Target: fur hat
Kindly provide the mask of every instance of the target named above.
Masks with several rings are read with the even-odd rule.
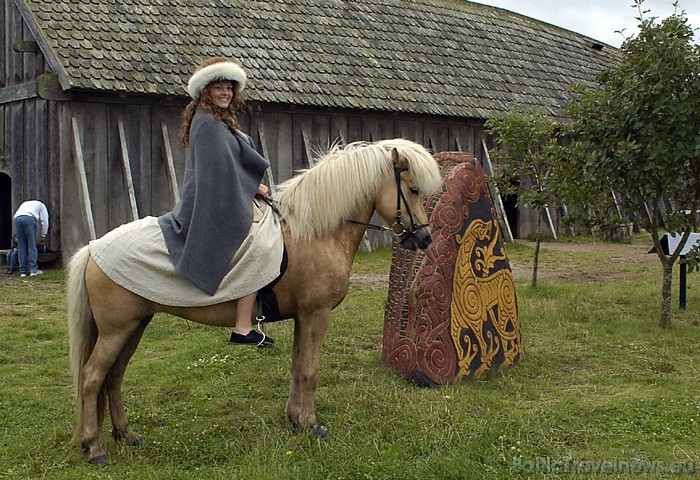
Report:
[[[197,100],[207,85],[212,82],[225,80],[234,81],[237,85],[237,91],[240,92],[244,89],[247,79],[246,73],[240,65],[230,61],[223,57],[214,57],[204,61],[197,69],[190,79],[187,86],[187,91],[192,98]]]

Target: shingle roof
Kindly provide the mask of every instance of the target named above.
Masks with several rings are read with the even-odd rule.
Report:
[[[568,86],[573,82],[590,82],[597,71],[612,64],[617,52],[615,48],[592,49],[593,39],[504,10],[461,0],[279,0],[257,1],[231,0],[20,0],[32,28],[39,33],[41,47],[50,57],[65,88],[180,95],[195,65],[207,56],[222,55],[240,60],[249,75],[247,98],[251,100],[313,106],[367,109],[484,118],[512,107],[544,108],[555,115],[568,97]]]

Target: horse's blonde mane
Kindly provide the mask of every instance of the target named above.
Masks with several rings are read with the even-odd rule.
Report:
[[[328,153],[316,161],[315,165],[280,185],[276,195],[281,213],[293,239],[304,241],[329,233],[347,219],[371,198],[375,196],[382,180],[388,175],[393,175],[392,149],[396,149],[399,157],[406,160],[412,185],[425,193],[432,192],[439,184],[441,179],[437,163],[429,152],[419,144],[403,139],[393,139],[371,143],[361,142],[351,143],[344,147],[334,145]]]

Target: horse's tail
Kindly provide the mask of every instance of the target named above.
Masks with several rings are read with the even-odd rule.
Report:
[[[70,346],[70,363],[75,391],[77,422],[75,435],[72,440],[77,443],[83,428],[82,413],[83,408],[82,387],[82,378],[81,371],[93,351],[97,337],[97,331],[86,287],[85,274],[88,261],[90,257],[89,247],[85,246],[76,253],[71,260],[68,267],[67,294],[68,316],[68,330]],[[97,403],[98,423],[104,418],[106,402],[105,391],[103,387],[98,395]]]

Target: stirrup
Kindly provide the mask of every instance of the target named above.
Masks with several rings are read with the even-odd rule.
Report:
[[[265,333],[262,329],[262,324],[265,320],[265,316],[261,314],[259,314],[256,318],[257,324],[257,328],[258,332],[262,335],[261,341],[257,344],[258,348],[264,344],[267,337]]]

